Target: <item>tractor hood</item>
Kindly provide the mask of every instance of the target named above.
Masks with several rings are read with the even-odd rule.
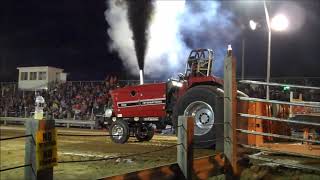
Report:
[[[133,86],[129,86],[112,90],[110,93],[112,97],[113,105],[113,110],[114,114],[118,117],[156,117],[165,116],[166,88],[166,83],[156,83],[154,84],[146,84]]]

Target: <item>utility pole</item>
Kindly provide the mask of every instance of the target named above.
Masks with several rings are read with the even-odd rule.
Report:
[[[244,66],[245,61],[244,63],[245,53],[245,38],[243,38],[242,41],[242,64],[241,68],[242,66],[241,73],[241,79],[244,80],[244,70],[245,66],[244,68],[245,64]]]

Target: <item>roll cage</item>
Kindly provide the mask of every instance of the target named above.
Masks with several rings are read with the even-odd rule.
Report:
[[[196,76],[209,76],[211,75],[212,65],[214,60],[213,55],[213,51],[210,49],[195,49],[190,52],[188,59],[186,64],[185,77]]]

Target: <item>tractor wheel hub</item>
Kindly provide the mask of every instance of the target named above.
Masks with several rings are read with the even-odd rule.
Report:
[[[214,113],[212,108],[208,103],[201,101],[195,101],[188,105],[184,113],[185,116],[194,116],[195,118],[195,120],[194,125],[195,123],[194,134],[197,135],[203,135],[209,132],[211,129],[214,123]]]

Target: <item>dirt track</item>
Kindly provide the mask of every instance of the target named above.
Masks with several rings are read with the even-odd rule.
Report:
[[[150,151],[176,144],[177,140],[175,136],[156,135],[150,142],[136,142],[134,138],[129,139],[129,143],[125,144],[115,144],[110,141],[109,137],[72,137],[58,136],[58,161],[94,159],[104,157],[125,155],[142,152]],[[176,148],[171,148],[163,151],[127,158],[93,162],[71,163],[59,164],[54,169],[54,179],[95,179],[108,176],[130,172],[142,169],[154,167],[176,162]],[[320,175],[293,169],[282,168],[274,165],[263,165],[269,163],[254,162],[251,167],[243,171],[240,179],[312,179],[316,180],[320,179]],[[25,138],[21,138],[16,140],[0,141],[1,154],[0,159],[0,169],[22,165],[24,164],[24,154]],[[1,138],[24,135],[24,126],[0,126],[1,133]],[[24,168],[2,172],[0,173],[0,180],[10,179],[24,179]],[[102,134],[108,132],[97,130],[58,128],[58,133],[83,134]],[[208,150],[198,149],[194,151],[194,157],[199,157],[214,154],[214,150]],[[319,167],[319,160],[311,160],[314,165]],[[210,178],[213,179],[223,179],[222,176]],[[290,157],[297,161],[297,157]],[[281,158],[276,156],[275,158]]]
[[[129,139],[129,143],[125,144],[116,144],[112,143],[109,137],[66,137],[58,136],[58,160],[61,161],[69,160],[92,159],[104,157],[124,155],[155,150],[168,146],[176,144],[177,140],[175,136],[170,136],[157,135],[149,142],[136,142],[134,138]],[[128,158],[94,162],[73,163],[59,164],[54,169],[54,175],[55,179],[94,179],[107,176],[114,175],[157,166],[176,162],[176,147],[162,151]],[[25,138],[10,140],[1,142],[1,161],[0,169],[21,165],[24,164],[24,148]],[[21,135],[25,134],[23,126],[0,126],[1,132],[1,138]],[[95,130],[58,128],[58,133],[85,134],[101,134],[106,133],[105,131]],[[20,167],[20,169],[1,172],[1,180],[8,179],[23,179],[24,169]],[[211,150],[195,150],[195,157],[205,156],[215,153]]]

